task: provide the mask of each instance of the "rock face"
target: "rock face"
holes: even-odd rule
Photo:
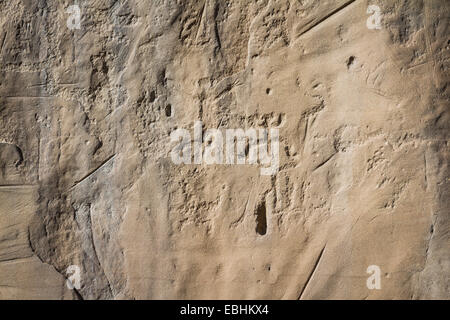
[[[449,31],[450,5],[449,1],[283,0],[227,1],[123,0],[0,0],[0,299],[450,299],[449,139]],[[204,151],[219,138],[207,139],[207,132],[224,132],[228,129],[277,129],[279,145],[269,144],[271,150],[279,151],[279,163],[273,174],[263,175],[261,162],[244,164],[216,163],[193,159],[196,147]],[[190,158],[185,164],[174,161],[176,143],[173,132],[189,133]],[[255,144],[248,138],[243,155],[248,156]],[[193,130],[197,123],[202,141]]]

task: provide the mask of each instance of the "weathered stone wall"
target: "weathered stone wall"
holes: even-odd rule
[[[323,0],[187,1],[165,0],[0,0],[0,299],[169,299],[351,299],[448,299],[450,262],[449,181],[449,1]],[[184,128],[193,135],[196,121],[203,123],[203,132],[209,129],[279,129],[279,168],[274,175],[261,175],[261,164],[176,164],[171,160],[174,144],[170,133]],[[75,264],[80,270],[81,286],[71,291],[66,285],[67,269]],[[368,289],[369,265],[380,271],[380,289]],[[74,29],[74,14],[66,11],[71,4],[80,6],[80,26]],[[366,10],[374,4],[380,11]]]

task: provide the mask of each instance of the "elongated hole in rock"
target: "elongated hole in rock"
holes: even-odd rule
[[[169,103],[165,108],[165,113],[167,117],[171,117],[172,115],[172,107]]]
[[[255,214],[256,216],[256,232],[260,235],[265,235],[267,231],[267,225],[266,208],[265,203],[263,200],[258,206]]]
[[[151,91],[150,93],[149,100],[152,104],[154,102],[156,98],[156,94],[155,91]]]

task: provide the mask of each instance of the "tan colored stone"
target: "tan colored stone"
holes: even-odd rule
[[[271,1],[179,1],[93,0],[81,2],[81,29],[72,31],[66,26],[68,1],[9,1],[0,1],[0,299],[78,298],[98,299],[449,299],[450,241],[448,159],[449,110],[448,75],[449,60],[448,26],[450,7],[446,1],[348,1]],[[275,176],[262,176],[258,165],[178,165],[172,162],[170,134],[181,127],[192,133],[195,121],[202,121],[205,129],[278,128],[280,137],[280,168]],[[81,289],[71,291],[66,287],[67,268],[73,264],[81,268]],[[377,265],[381,271],[381,290],[367,289],[367,267]],[[375,4],[381,9],[381,29],[367,28],[368,6]]]

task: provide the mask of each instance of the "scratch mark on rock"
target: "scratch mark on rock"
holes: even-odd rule
[[[323,22],[337,13],[341,11],[356,1],[357,0],[352,0],[348,1],[339,7],[335,9],[326,15],[321,18],[310,26],[305,30],[300,33],[298,37],[300,37],[306,33],[310,31]]]
[[[2,53],[2,52],[6,38],[7,34],[7,32],[5,32],[5,33],[0,46],[0,53]]]
[[[2,184],[4,185],[0,185],[0,188],[28,188],[33,187],[38,185],[32,184]]]
[[[427,170],[427,164],[426,155],[425,153],[423,157],[424,159],[424,176],[425,186],[425,190],[429,189],[428,188]]]
[[[312,270],[309,275],[299,295],[297,300],[301,300],[304,293],[314,274],[317,269],[323,255],[326,246],[326,244],[320,252],[316,260]]]
[[[103,167],[111,160],[114,158],[115,158],[116,154],[113,154],[105,160],[96,168],[91,171],[81,179],[75,182],[75,183],[69,190],[73,189],[75,187],[87,179],[98,171]]]
[[[314,171],[325,165],[336,153],[334,153],[326,159],[317,166],[315,168],[313,171]]]

